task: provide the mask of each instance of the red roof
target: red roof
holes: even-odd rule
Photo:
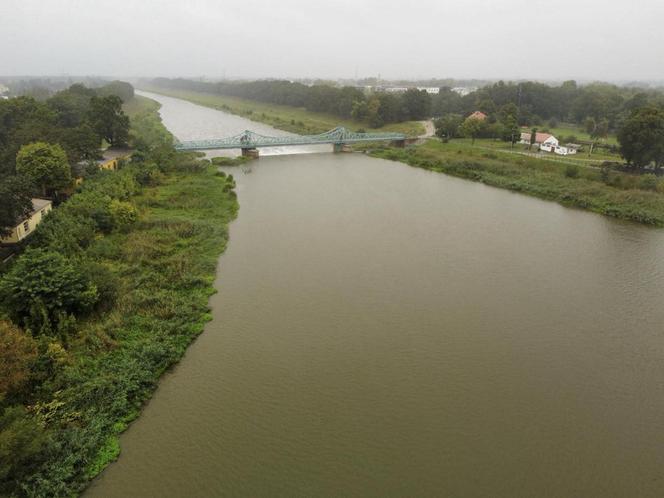
[[[476,111],[470,115],[467,119],[478,119],[484,121],[487,117],[488,116],[484,113],[480,111]]]
[[[543,143],[548,139],[554,136],[548,133],[537,132],[536,134],[535,143]],[[528,131],[523,131],[522,134],[522,139],[525,139],[529,141],[532,134],[532,132]]]

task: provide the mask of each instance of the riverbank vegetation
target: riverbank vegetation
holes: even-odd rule
[[[299,134],[316,134],[325,132],[338,126],[343,126],[354,131],[360,130],[371,131],[390,131],[403,133],[409,136],[418,136],[424,133],[424,127],[418,121],[406,120],[397,122],[389,121],[378,123],[372,122],[365,116],[354,118],[351,113],[334,113],[323,111],[311,110],[295,100],[292,104],[284,104],[290,100],[281,99],[277,102],[261,100],[252,100],[247,97],[201,91],[198,85],[194,91],[186,85],[167,86],[164,80],[158,79],[155,83],[151,82],[140,85],[143,89],[186,100],[198,104],[241,116],[251,120],[267,124],[276,128]]]
[[[557,202],[566,206],[581,208],[614,217],[660,227],[664,226],[664,182],[654,175],[636,175],[607,168],[596,168],[513,154],[504,154],[474,146],[467,140],[446,143],[433,139],[420,146],[403,149],[386,147],[370,150],[372,156],[406,163],[413,166],[472,180]]]
[[[128,103],[131,120],[130,140],[135,148],[132,160],[118,171],[97,171],[85,180],[79,190],[44,219],[30,239],[27,249],[13,261],[0,278],[0,494],[10,496],[73,496],[79,491],[119,453],[118,437],[152,393],[161,374],[180,357],[210,318],[208,305],[218,257],[228,241],[227,226],[238,210],[233,179],[194,155],[174,153],[170,133],[162,126],[154,103],[141,99]]]

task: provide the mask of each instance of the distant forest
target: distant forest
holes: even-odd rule
[[[436,96],[412,88],[405,93],[367,92],[360,88],[349,86],[340,87],[329,84],[306,85],[298,82],[271,80],[244,82],[206,82],[183,79],[158,78],[151,81],[154,85],[172,89],[189,90],[244,98],[268,103],[300,107],[311,111],[328,113],[344,118],[350,118],[368,122],[375,127],[390,123],[452,114],[467,115],[478,110],[492,116],[517,108],[519,126],[536,126],[552,120],[585,125],[589,118],[611,130],[618,130],[633,110],[647,106],[664,107],[664,91],[599,83],[581,85],[571,80],[556,86],[537,82],[499,82],[485,86],[462,97],[450,87],[442,87]]]

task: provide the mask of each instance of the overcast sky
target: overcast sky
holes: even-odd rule
[[[414,78],[443,77],[636,80],[664,80],[664,0],[410,0],[29,0],[0,0],[0,75],[206,76],[211,77],[326,77],[381,76],[385,78]]]

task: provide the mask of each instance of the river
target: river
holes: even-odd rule
[[[240,206],[239,218],[231,225],[229,248],[220,260],[210,322],[179,365],[164,376],[155,395],[121,439],[122,455],[88,488],[87,497],[260,497],[395,497],[410,496],[565,497],[664,496],[664,232],[619,221],[479,184],[359,154],[264,155],[246,170],[234,169]],[[208,138],[249,130],[278,133],[263,125],[172,98],[150,95],[162,103],[163,123],[181,139]]]

